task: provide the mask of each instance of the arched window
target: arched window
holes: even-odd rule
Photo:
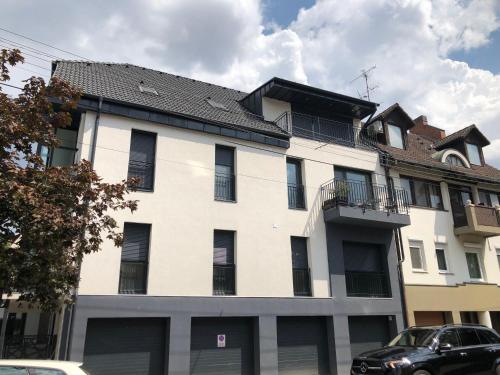
[[[447,163],[454,166],[460,166],[465,167],[465,166],[462,160],[456,155],[451,154],[446,157],[446,163]]]

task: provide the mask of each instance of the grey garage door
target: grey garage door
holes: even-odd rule
[[[89,319],[88,324],[84,352],[84,367],[93,375],[163,375],[168,355],[168,340],[164,339],[168,336],[168,319],[143,318],[139,319]]]
[[[328,345],[326,323],[324,317],[278,317],[277,324],[278,346],[278,364],[279,374],[295,375],[330,374]]]
[[[191,330],[191,374],[229,374],[233,375],[238,374],[242,374],[247,375],[254,374],[254,342],[253,337],[254,323],[254,319],[250,318],[193,318]],[[221,342],[218,346],[218,336],[224,335],[225,339],[225,345]]]
[[[390,333],[389,316],[349,316],[348,320],[349,324],[349,331],[351,347],[351,355],[354,357],[366,351],[380,348],[385,345],[390,341],[391,331]]]

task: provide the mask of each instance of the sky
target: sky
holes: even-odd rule
[[[276,76],[356,97],[365,95],[363,79],[356,79],[362,70],[377,66],[370,73],[371,100],[380,103],[380,111],[397,101],[414,119],[422,114],[427,116],[430,124],[444,129],[449,133],[474,123],[493,143],[484,149],[487,162],[500,168],[500,22],[500,0],[172,0],[91,0],[75,2],[63,0],[3,0],[0,16],[0,48],[23,44],[27,64],[14,69],[12,84],[19,85],[22,79],[33,74],[49,77],[50,59],[59,58],[131,63],[210,82],[249,92],[270,78]],[[59,48],[54,49],[10,33],[1,29],[12,31]]]

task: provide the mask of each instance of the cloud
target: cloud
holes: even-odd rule
[[[484,150],[489,160],[500,167],[499,136],[496,130],[500,121],[500,76],[485,70],[470,68],[467,64],[447,58],[451,52],[479,48],[489,43],[491,34],[500,27],[500,4],[494,0],[320,0],[312,7],[300,10],[295,21],[286,28],[264,26],[261,3],[257,0],[158,0],[150,1],[118,0],[75,2],[60,0],[3,0],[0,22],[5,27],[92,59],[102,61],[129,62],[249,91],[273,76],[278,76],[355,96],[363,92],[363,80],[352,81],[363,69],[376,65],[370,84],[379,87],[372,92],[372,99],[380,103],[382,109],[397,101],[414,117],[425,113],[431,123],[450,132],[474,122],[492,141],[492,145]],[[28,62],[50,65],[45,62],[28,58]],[[28,65],[23,67],[37,72],[41,69]],[[16,79],[28,72],[15,71]],[[51,50],[55,55],[69,57],[58,51]]]

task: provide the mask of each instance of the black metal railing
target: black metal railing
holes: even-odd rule
[[[293,280],[294,296],[311,296],[310,273],[309,269],[301,268],[293,268]]]
[[[368,133],[368,131],[362,127],[354,126],[352,122],[343,122],[316,116],[295,112],[284,112],[274,121],[280,128],[292,135],[328,143],[340,144],[350,147],[362,146],[363,147],[372,147],[377,143],[376,135]]]
[[[346,287],[347,296],[355,297],[390,298],[390,293],[387,274],[383,272],[352,271],[345,271]]]
[[[120,270],[119,291],[120,294],[146,294],[146,290],[147,266],[147,262],[143,261],[139,261],[135,262],[131,261],[122,261]]]
[[[321,186],[321,200],[323,209],[326,209],[343,205],[353,206],[368,209],[396,213],[409,214],[409,203],[406,190],[397,188],[389,188],[385,185],[369,184],[357,181],[353,181],[340,179],[334,179]]]
[[[52,359],[54,358],[57,336],[53,335],[16,335],[5,337],[4,351],[3,358],[6,359]]]
[[[235,264],[227,265],[217,265],[213,264],[213,295],[235,295]]]
[[[235,175],[215,174],[215,200],[235,201]]]
[[[292,184],[288,184],[288,204],[289,208],[296,208],[303,209],[305,208],[304,187],[303,185]]]
[[[129,160],[128,173],[128,178],[137,178],[138,180],[137,188],[141,190],[152,190],[154,181],[154,163],[133,160]]]

